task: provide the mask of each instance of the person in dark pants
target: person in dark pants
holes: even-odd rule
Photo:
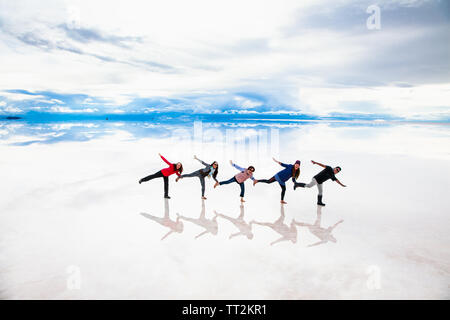
[[[253,180],[254,180],[253,175],[254,171],[255,173],[255,169],[252,165],[245,169],[235,164],[230,159],[230,164],[234,167],[241,172],[237,174],[228,180],[215,183],[214,188],[215,188],[220,185],[229,184],[235,182],[239,184],[241,190],[240,194],[241,200],[241,202],[245,202],[244,197],[245,191],[245,187],[244,182],[249,178]]]
[[[162,177],[164,181],[164,198],[169,199],[171,199],[170,198],[168,194],[169,188],[169,184],[168,177],[173,174],[176,173],[179,177],[182,172],[183,172],[183,167],[182,165],[179,161],[175,164],[171,163],[160,154],[159,155],[163,161],[167,163],[170,166],[159,171],[154,174],[150,175],[139,180],[139,184],[156,178],[160,178]]]
[[[324,169],[312,178],[311,182],[307,184],[303,183],[294,183],[294,191],[298,187],[309,188],[314,187],[312,186],[317,185],[318,191],[318,198],[317,205],[324,206],[326,205],[322,202],[323,190],[322,184],[326,181],[330,179],[335,181],[343,187],[347,186],[343,184],[334,176],[341,171],[341,168],[338,166],[333,169],[332,167],[311,160],[312,163],[320,166],[324,168]]]
[[[293,165],[289,164],[284,164],[274,158],[272,159],[284,168],[286,168],[279,172],[269,179],[255,179],[253,183],[254,185],[257,183],[265,183],[270,184],[276,181],[278,182],[282,190],[281,193],[281,204],[287,204],[284,200],[285,193],[286,191],[286,187],[285,182],[292,178],[292,181],[295,183],[300,173],[300,165],[301,163],[298,159]]]
[[[208,199],[204,196],[205,192],[205,177],[211,177],[217,182],[218,167],[218,163],[215,161],[211,164],[209,164],[199,159],[194,154],[194,158],[204,165],[205,167],[189,174],[184,174],[176,178],[176,182],[177,182],[181,179],[187,177],[198,177],[200,180],[201,185],[202,199],[204,200]]]

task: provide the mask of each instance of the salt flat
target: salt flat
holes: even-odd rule
[[[257,129],[246,128],[241,137],[249,137],[251,142],[235,150],[211,130],[201,141],[190,139],[174,139],[172,135],[138,136],[126,130],[127,124],[121,124],[110,130],[86,126],[83,139],[70,139],[71,127],[61,134],[57,127],[44,134],[21,132],[2,122],[0,129],[0,194],[0,297],[10,299],[353,299],[450,299],[450,236],[449,213],[450,133],[448,126],[426,125],[350,126],[321,123],[303,125],[279,132],[279,144],[273,149],[259,145],[255,148],[250,137],[261,134]],[[309,160],[343,167],[337,177],[349,187],[343,188],[330,180],[324,184],[324,209],[317,210],[315,189],[292,190],[292,183],[288,182],[284,212],[279,203],[280,188],[277,184],[253,186],[246,181],[246,204],[240,208],[238,185],[232,184],[213,189],[213,181],[207,181],[204,219],[212,220],[217,212],[235,219],[243,212],[243,221],[276,222],[284,214],[283,223],[289,228],[293,219],[300,223],[289,236],[297,240],[270,244],[283,236],[270,227],[252,224],[252,239],[242,235],[228,238],[239,231],[238,226],[222,216],[216,217],[218,234],[208,233],[194,239],[206,229],[184,219],[182,233],[175,232],[160,240],[170,230],[140,213],[163,217],[166,211],[173,221],[178,215],[198,219],[202,213],[199,179],[184,179],[176,183],[174,176],[170,177],[170,199],[167,206],[163,198],[162,180],[138,184],[139,179],[164,167],[158,151],[171,161],[182,161],[187,173],[203,167],[191,157],[195,154],[206,162],[219,161],[219,180],[231,178],[237,171],[227,162],[232,159],[241,166],[254,165],[256,178],[269,178],[281,169],[270,157],[286,162],[302,161],[300,181],[307,182],[321,170]],[[326,229],[342,220],[331,233],[336,240],[310,247],[320,240],[313,232],[326,235]],[[319,213],[320,228],[307,227],[316,222]]]

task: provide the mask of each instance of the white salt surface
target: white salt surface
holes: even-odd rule
[[[38,137],[11,136],[0,141],[0,283],[1,297],[9,299],[350,299],[449,299],[450,269],[450,198],[447,193],[450,188],[450,132],[446,126],[340,127],[315,124],[280,135],[279,160],[292,163],[298,159],[302,161],[302,172],[299,181],[308,182],[321,168],[310,163],[311,159],[344,169],[336,176],[349,187],[343,188],[330,180],[324,184],[324,201],[327,205],[320,212],[315,204],[317,189],[300,189],[294,192],[289,180],[284,209],[285,219],[280,221],[279,188],[278,184],[252,186],[250,181],[246,182],[246,204],[240,209],[238,185],[232,184],[213,189],[213,181],[207,181],[204,221],[209,220],[209,229],[182,219],[183,230],[161,239],[170,229],[140,214],[164,217],[165,209],[161,179],[138,185],[137,180],[166,166],[158,157],[159,151],[170,160],[183,162],[186,174],[203,167],[191,157],[194,153],[207,162],[217,160],[220,165],[219,180],[228,179],[237,172],[229,164],[230,154],[220,142],[172,143],[169,138],[134,138],[119,128],[114,134],[84,142],[35,143],[27,146],[15,146],[10,143]],[[175,181],[175,176],[171,176],[168,215],[173,222],[178,215],[198,219],[203,211],[198,178]],[[233,154],[233,160],[241,166],[254,165],[256,178],[269,178],[281,169],[271,158],[270,152],[245,152]],[[247,223],[253,220],[264,223],[284,223],[280,233],[268,226],[253,224],[250,230]],[[216,217],[218,234],[214,234],[214,210],[233,219],[244,213],[243,219],[234,223],[221,216]],[[285,235],[289,240],[269,245]],[[228,238],[241,230],[252,236],[240,235]],[[342,220],[330,234],[326,229]],[[311,247],[322,239],[330,241]],[[195,238],[205,230],[212,231]],[[321,219],[314,227],[319,212]],[[298,224],[291,228],[293,218]]]

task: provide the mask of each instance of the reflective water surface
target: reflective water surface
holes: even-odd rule
[[[449,214],[450,132],[447,125],[333,123],[321,122],[289,123],[285,121],[224,123],[104,122],[93,121],[38,123],[2,121],[0,125],[0,193],[0,293],[2,298],[51,299],[97,298],[152,299],[332,299],[449,298],[450,262]],[[316,206],[317,188],[293,190],[292,181],[287,182],[286,205],[280,206],[280,189],[277,183],[254,187],[249,179],[246,183],[245,204],[240,203],[238,186],[213,189],[213,179],[206,179],[206,200],[201,200],[199,179],[184,179],[176,184],[174,176],[169,177],[170,201],[163,198],[163,180],[159,178],[140,185],[137,179],[166,167],[158,152],[172,162],[182,162],[186,173],[200,168],[193,156],[219,163],[219,181],[237,173],[228,161],[255,166],[255,178],[270,177],[281,169],[272,157],[288,164],[301,159],[300,181],[310,181],[320,170],[311,160],[343,168],[337,177],[347,188],[329,180],[323,184],[325,208]]]

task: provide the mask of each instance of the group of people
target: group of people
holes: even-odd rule
[[[260,183],[265,183],[270,184],[277,181],[281,188],[281,203],[285,205],[286,182],[291,179],[294,184],[294,191],[298,188],[310,188],[317,185],[318,191],[317,205],[326,206],[322,201],[323,191],[323,183],[330,179],[345,187],[335,176],[342,170],[339,166],[334,168],[312,160],[313,164],[323,167],[323,170],[314,176],[309,184],[297,182],[300,172],[301,163],[299,159],[293,164],[285,164],[273,158],[273,160],[285,168],[268,179],[255,179],[253,175],[256,170],[252,165],[245,169],[234,163],[230,159],[230,164],[240,172],[229,179],[219,182],[217,178],[219,167],[218,162],[214,161],[210,164],[207,163],[194,156],[194,159],[198,160],[205,167],[188,174],[183,174],[183,167],[180,162],[171,163],[160,154],[161,159],[169,166],[153,174],[139,180],[139,184],[157,178],[163,178],[164,182],[164,198],[170,199],[168,194],[169,188],[169,184],[168,177],[173,174],[177,174],[176,182],[183,178],[192,177],[198,177],[200,181],[202,199],[206,201],[205,192],[205,181],[206,177],[211,178],[215,181],[214,188],[219,186],[233,183],[237,183],[240,188],[240,194],[241,202],[245,202],[244,198],[245,192],[245,181],[249,179],[253,180],[253,185]]]

